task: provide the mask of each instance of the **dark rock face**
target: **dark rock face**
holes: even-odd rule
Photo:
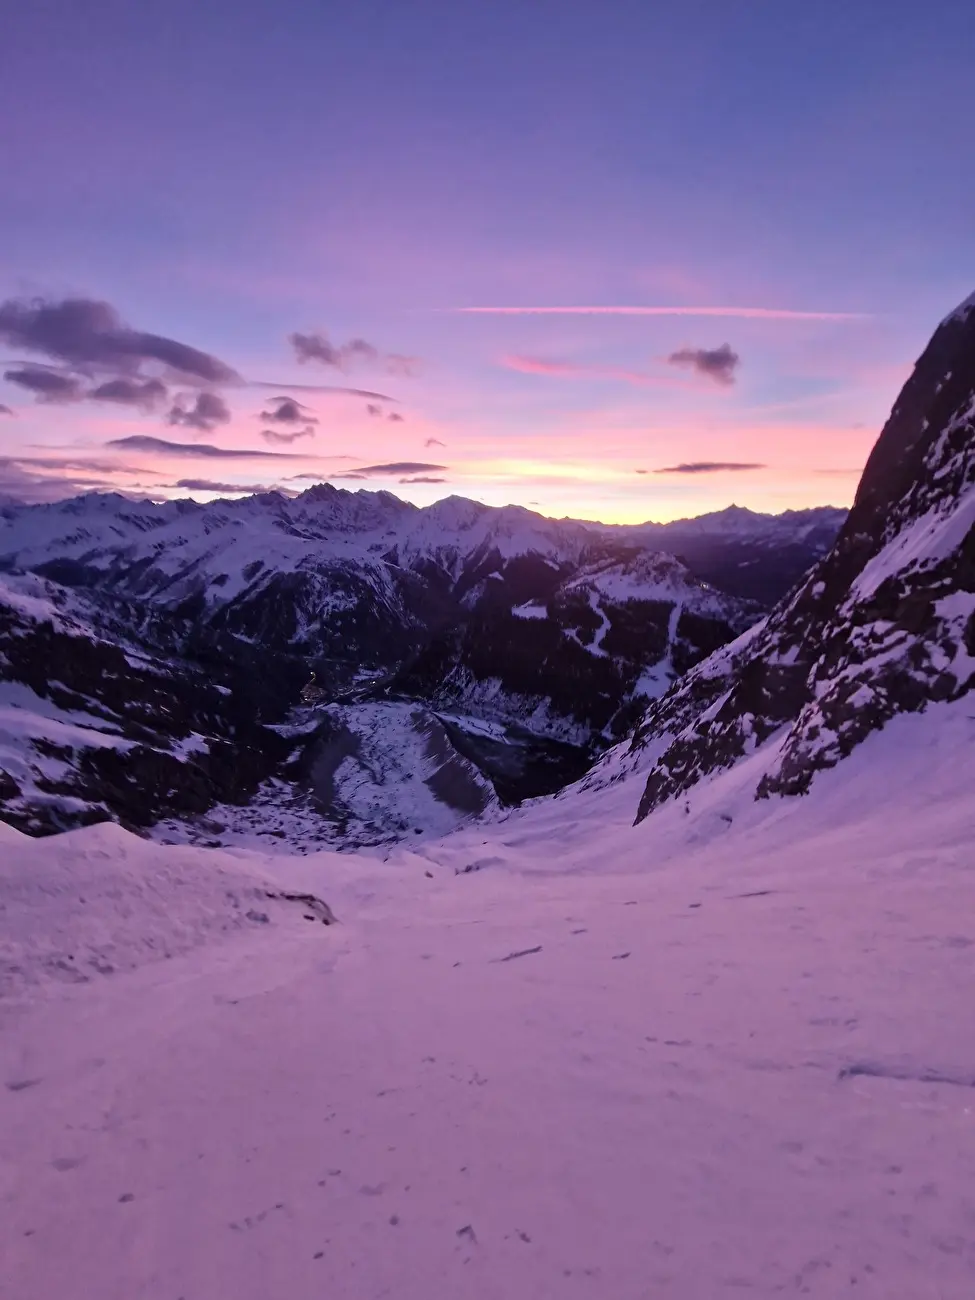
[[[665,691],[674,678],[755,621],[762,609],[708,588],[671,556],[651,556],[633,547],[606,548],[563,581],[549,567],[535,577],[547,579],[527,587],[524,567],[512,593],[505,568],[464,618],[433,639],[393,676],[389,690],[414,698],[423,698],[438,708],[477,712],[509,725],[533,718],[535,730],[588,751],[591,760],[599,750],[627,733],[651,699]]]
[[[866,465],[854,505],[831,551],[758,631],[703,664],[649,710],[633,741],[637,747],[668,734],[672,742],[650,772],[638,813],[638,822],[665,800],[685,792],[706,774],[733,764],[782,728],[788,729],[757,786],[756,797],[807,792],[816,771],[835,765],[868,735],[899,712],[923,710],[929,702],[956,699],[975,686],[975,658],[972,653],[975,612],[975,300],[942,323],[902,391]]]
[[[227,665],[218,677],[198,666],[167,666],[98,636],[69,617],[52,620],[34,617],[15,606],[0,603],[0,675],[5,682],[21,684],[50,705],[54,717],[68,720],[56,740],[35,733],[22,759],[27,767],[17,776],[0,765],[0,798],[4,820],[31,834],[46,834],[112,818],[133,829],[146,828],[165,816],[183,816],[203,812],[217,802],[244,803],[287,753],[288,745],[258,723],[244,678]],[[32,723],[24,710],[24,728]]]

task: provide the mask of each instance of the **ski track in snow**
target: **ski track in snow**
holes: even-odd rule
[[[108,825],[34,842],[0,826],[0,952],[8,978],[0,1005],[0,1292],[20,1300],[168,1300],[352,1298],[528,1300],[852,1294],[874,1300],[971,1300],[975,1270],[975,925],[970,703],[896,719],[799,799],[754,802],[748,760],[632,828],[639,780],[581,788],[415,850],[293,858],[153,845]],[[313,893],[332,907],[340,923],[329,927],[303,905],[265,897],[276,888]]]

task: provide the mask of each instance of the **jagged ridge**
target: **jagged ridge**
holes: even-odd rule
[[[756,796],[804,793],[818,770],[836,764],[870,733],[901,711],[923,709],[929,701],[955,699],[975,686],[975,312],[970,302],[948,317],[938,329],[902,391],[868,461],[852,509],[830,553],[811,572],[800,588],[752,635],[694,669],[682,683],[649,710],[632,743],[636,750],[669,735],[670,743],[650,771],[636,818],[641,821],[660,803],[686,791],[710,772],[729,766],[784,730],[756,787]]]

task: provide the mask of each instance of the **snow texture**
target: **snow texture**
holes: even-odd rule
[[[463,1296],[481,1300],[612,1300],[794,1294],[969,1300],[975,1260],[975,1156],[969,1136],[975,1070],[970,1005],[975,962],[971,718],[963,700],[897,719],[820,779],[807,799],[756,803],[740,768],[722,773],[633,828],[639,780],[565,792],[486,829],[467,829],[416,851],[293,858],[153,845],[105,825],[38,842],[0,826],[0,951],[4,976],[0,1009],[0,1238],[5,1293],[20,1300],[98,1296],[100,1300],[235,1296],[235,1300]]]

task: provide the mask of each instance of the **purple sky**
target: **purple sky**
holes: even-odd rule
[[[609,520],[664,519],[737,503],[772,510],[851,499],[858,472],[903,379],[939,319],[975,288],[972,60],[975,6],[952,0],[726,4],[443,2],[330,4],[216,0],[139,6],[128,0],[34,0],[5,15],[0,80],[0,405],[0,493],[39,499],[108,485],[159,496],[331,481],[390,488],[423,504],[449,492]]]

